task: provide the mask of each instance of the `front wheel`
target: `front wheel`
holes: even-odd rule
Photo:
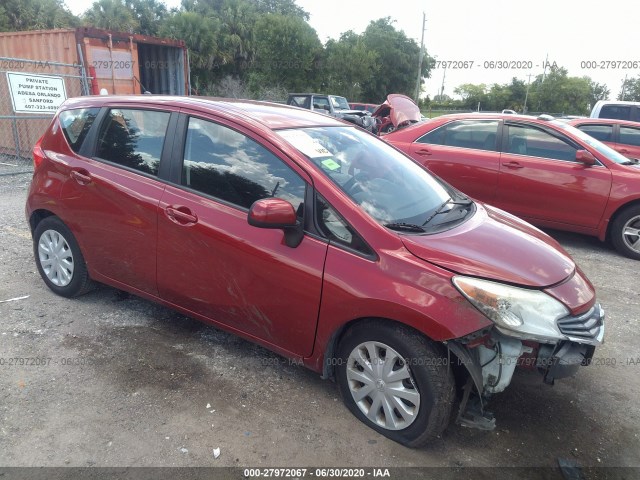
[[[347,332],[339,344],[337,362],[337,379],[343,400],[351,412],[367,425],[389,438],[409,447],[419,447],[428,443],[443,432],[449,423],[454,397],[454,384],[453,375],[447,364],[446,356],[438,346],[417,332],[399,324],[381,321],[372,321],[358,325]]]
[[[618,215],[612,224],[611,231],[611,241],[615,248],[623,255],[633,259],[640,260],[640,205],[629,206]]]
[[[66,297],[72,297],[81,295],[87,292],[93,287],[93,283],[89,277],[85,262],[77,242],[69,228],[57,217],[52,216],[44,219],[37,226],[33,234],[34,242],[34,255],[39,273],[49,288],[57,294]]]
[[[390,133],[396,130],[396,128],[392,123],[388,123],[381,131],[381,133],[386,134]]]

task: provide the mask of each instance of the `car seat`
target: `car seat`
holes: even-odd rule
[[[515,136],[510,138],[509,153],[525,155],[527,154],[527,146],[525,138],[520,136]]]

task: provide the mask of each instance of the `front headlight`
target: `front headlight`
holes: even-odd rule
[[[564,337],[555,323],[558,319],[569,315],[569,310],[561,303],[542,291],[515,287],[495,282],[468,277],[456,276],[453,280],[454,285],[474,306],[495,323],[497,327],[502,333],[522,339],[542,341],[556,341]]]

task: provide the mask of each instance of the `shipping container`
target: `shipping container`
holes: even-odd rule
[[[85,68],[89,76],[96,77],[90,91],[96,95],[103,87],[111,94],[138,94],[147,92],[155,94],[188,95],[190,91],[189,84],[189,70],[187,49],[183,41],[99,29],[88,27],[82,27],[75,29],[42,30],[23,32],[8,32],[0,33],[0,57],[34,60],[41,62],[40,71],[44,69],[48,62],[76,64]],[[16,67],[11,71],[30,71],[32,64],[21,65],[14,61]]]
[[[58,104],[45,97],[68,98],[91,94],[97,95],[104,89],[109,94],[138,94],[145,93],[175,95],[190,95],[188,53],[183,41],[84,27],[79,28],[0,33],[0,164],[23,161],[29,157],[32,146],[44,132]],[[37,87],[33,85],[31,91],[24,87],[27,81],[34,82],[43,81],[55,86]],[[21,102],[28,107],[35,107],[34,111],[22,109],[16,104]],[[42,92],[42,88],[48,88],[50,92]],[[49,102],[50,109],[46,109],[45,102]]]

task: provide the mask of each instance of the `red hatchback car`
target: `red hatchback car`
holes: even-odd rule
[[[612,148],[626,157],[631,159],[640,160],[640,123],[636,122],[615,119],[595,118],[580,118],[572,120],[566,123],[575,127]]]
[[[640,170],[637,164],[592,137],[570,125],[546,115],[535,117],[506,114],[457,114],[443,116],[389,134],[384,139],[409,155],[415,160],[466,194],[505,210],[536,225],[597,236],[601,241],[610,240],[619,252],[631,258],[640,259]]]
[[[484,407],[485,398],[508,387],[517,364],[540,372],[547,383],[574,373],[580,365],[587,365],[604,334],[603,314],[591,283],[552,238],[509,214],[471,200],[377,138],[354,126],[326,116],[276,104],[153,96],[79,98],[65,102],[34,149],[34,174],[25,210],[33,234],[36,265],[46,285],[56,293],[70,298],[88,291],[95,280],[157,302],[258,343],[337,381],[346,404],[356,417],[387,437],[409,446],[424,445],[447,427],[455,401],[461,401],[457,422],[490,429],[495,423]]]

